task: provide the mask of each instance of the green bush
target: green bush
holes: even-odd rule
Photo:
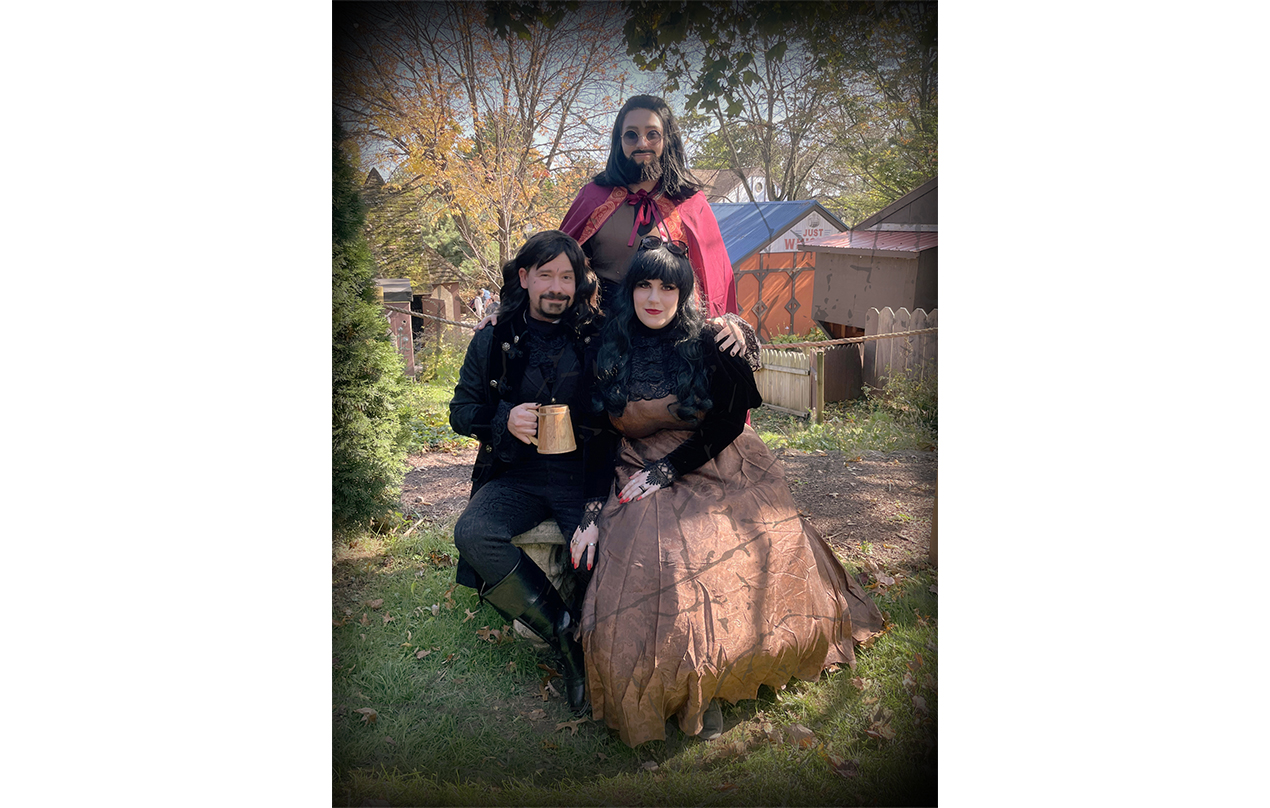
[[[342,134],[337,122],[333,141],[332,368],[332,456],[333,486],[332,515],[334,532],[341,534],[366,526],[371,520],[384,517],[397,507],[409,433],[404,366],[388,335],[386,321],[374,293],[374,263],[361,232],[364,210],[357,195],[352,166],[338,148]]]
[[[805,335],[793,334],[789,333],[789,329],[787,325],[783,332],[773,334],[764,342],[764,346],[778,346],[782,344],[823,341],[830,338],[821,327],[813,325]]]

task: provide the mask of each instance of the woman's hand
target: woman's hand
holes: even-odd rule
[[[651,479],[650,469],[646,469],[637,473],[630,478],[619,494],[619,500],[623,503],[643,499],[659,490],[665,486]]]
[[[482,329],[487,325],[496,325],[498,321],[497,315],[497,311],[487,315],[474,327],[474,331],[478,331]]]
[[[570,544],[571,556],[574,568],[577,569],[583,557],[586,556],[586,569],[591,570],[594,561],[596,544],[599,532],[597,524],[593,522],[585,527],[579,526],[575,531]]]
[[[745,350],[745,339],[740,327],[734,322],[724,317],[717,317],[707,321],[711,324],[719,326],[719,330],[715,337],[719,350],[728,352],[734,356],[738,356]]]

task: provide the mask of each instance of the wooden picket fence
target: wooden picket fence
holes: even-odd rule
[[[888,334],[937,328],[937,310],[916,309],[910,313],[905,307],[895,311],[888,307],[867,311],[865,337],[819,342],[802,343],[800,347],[778,348],[762,348],[760,352],[761,369],[756,373],[756,382],[765,405],[777,410],[804,417],[823,410],[824,403],[820,401],[827,386],[840,390],[827,398],[835,401],[843,396],[844,380],[829,377],[848,373],[846,362],[854,362],[853,379],[861,379],[861,363],[863,384],[881,390],[889,374],[908,373],[919,379],[937,371],[937,332],[887,338]],[[834,354],[833,361],[826,363],[826,349]],[[860,343],[849,347],[838,344],[848,341]]]
[[[936,372],[938,332],[905,337],[870,340],[863,343],[863,376],[865,385],[877,389],[882,388],[888,376],[898,373],[910,374],[919,379],[930,373]],[[873,308],[866,313],[865,337],[928,328],[937,328],[937,308],[928,312],[920,308],[910,312],[902,306],[897,312],[887,307],[880,310]]]
[[[760,353],[761,368],[755,375],[756,384],[765,405],[778,410],[805,417],[812,406],[815,386],[813,375],[814,366],[808,353],[798,349],[786,350],[771,348],[761,348]]]

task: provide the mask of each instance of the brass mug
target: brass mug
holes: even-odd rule
[[[538,447],[538,454],[560,454],[575,451],[576,445],[568,405],[564,404],[540,405],[537,411],[538,425],[538,437],[531,437],[531,442]]]

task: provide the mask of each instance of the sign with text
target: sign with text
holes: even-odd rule
[[[831,222],[826,220],[819,212],[813,211],[775,239],[760,252],[766,253],[789,252],[797,252],[802,242],[843,232]]]

